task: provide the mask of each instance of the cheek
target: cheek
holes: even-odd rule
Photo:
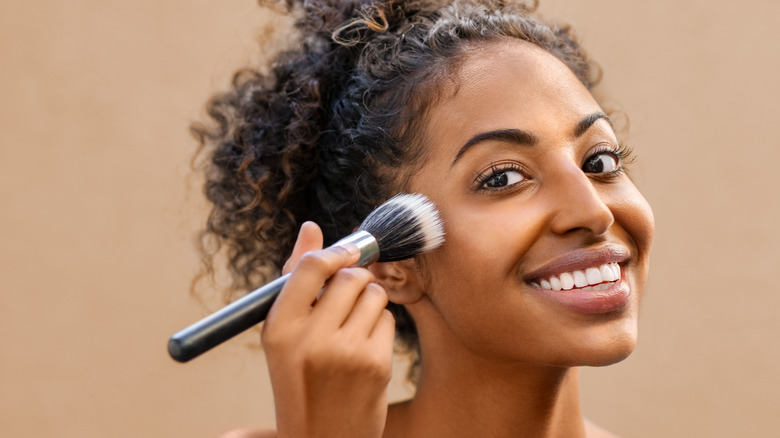
[[[646,258],[649,254],[653,239],[654,233],[654,218],[652,210],[649,204],[636,187],[632,184],[626,184],[618,193],[612,208],[615,219],[627,232],[633,240],[637,248],[639,257]]]
[[[445,225],[446,239],[443,247],[437,258],[438,271],[449,272],[450,276],[468,272],[477,276],[489,276],[494,279],[512,277],[516,274],[518,262],[539,237],[540,230],[543,226],[542,215],[531,205],[521,205],[516,201],[475,203],[466,207],[463,202],[456,208],[441,207],[442,218]]]
[[[525,318],[525,313],[517,310],[524,307],[522,294],[518,293],[522,280],[518,274],[518,263],[537,238],[538,219],[527,209],[519,209],[512,202],[472,205],[459,204],[457,210],[451,209],[441,201],[440,211],[445,225],[446,239],[444,245],[434,253],[422,257],[428,274],[426,293],[437,314],[463,341],[474,344],[487,342],[484,337],[485,333],[498,330],[510,320],[518,324]]]
[[[624,186],[616,193],[611,202],[611,208],[617,224],[625,234],[625,239],[633,244],[636,258],[635,263],[636,269],[634,279],[634,286],[642,297],[649,270],[650,255],[654,232],[654,218],[652,210],[649,204],[633,184]]]
[[[506,260],[506,247],[502,248],[495,243],[501,242],[497,235],[497,230],[505,229],[498,225],[498,221],[491,223],[486,223],[485,218],[462,209],[454,215],[443,213],[443,217],[446,225],[446,241],[436,255],[430,259],[430,266],[432,274],[436,283],[447,285],[447,290],[455,283],[469,283],[481,281],[483,276],[495,277],[496,272]]]

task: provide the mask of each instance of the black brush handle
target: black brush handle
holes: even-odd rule
[[[261,287],[205,318],[174,334],[168,341],[168,352],[173,359],[179,362],[186,362],[192,359],[261,322],[265,319],[279,293],[291,275],[286,274]],[[354,266],[365,266],[376,261],[379,256],[379,246],[377,241],[370,233],[360,230],[337,242],[333,246],[352,244],[356,245],[360,251],[360,258]]]
[[[286,274],[224,307],[218,311],[180,331],[171,336],[168,342],[168,352],[173,359],[179,362],[186,362],[263,321],[266,317],[277,297],[290,275]]]

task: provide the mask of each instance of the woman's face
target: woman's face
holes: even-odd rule
[[[446,85],[441,99],[433,105],[427,117],[425,165],[411,178],[410,191],[424,193],[437,205],[445,226],[446,242],[441,248],[423,258],[424,273],[422,299],[408,306],[417,323],[425,358],[427,338],[446,342],[462,354],[473,354],[477,357],[557,366],[602,365],[622,360],[632,351],[636,340],[638,307],[648,272],[648,261],[654,225],[651,209],[624,171],[624,153],[607,118],[594,98],[562,62],[533,44],[514,39],[504,39],[471,49],[452,84]]]

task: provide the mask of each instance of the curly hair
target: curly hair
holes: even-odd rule
[[[286,0],[280,5],[297,18],[295,25],[300,43],[298,48],[278,53],[265,68],[243,69],[234,74],[230,90],[213,97],[206,106],[212,123],[194,123],[191,130],[201,144],[197,156],[204,156],[205,194],[213,206],[200,240],[205,273],[213,274],[216,254],[225,253],[232,280],[227,292],[231,295],[254,288],[276,276],[292,248],[301,223],[309,219],[321,225],[327,245],[352,231],[374,207],[401,190],[425,156],[425,113],[439,97],[442,81],[454,75],[467,50],[479,43],[507,37],[525,40],[545,49],[565,63],[589,90],[598,82],[598,68],[590,61],[567,26],[551,26],[532,15],[538,4],[508,0],[394,1],[366,1]],[[397,346],[413,356],[412,377],[419,363],[419,345],[413,320],[403,307],[390,303],[389,308],[396,318]]]

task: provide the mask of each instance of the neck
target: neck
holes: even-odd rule
[[[543,367],[514,364],[497,364],[488,359],[472,358],[467,360],[437,356],[425,357],[415,399],[390,409],[386,437],[400,436],[409,437],[429,437],[434,436],[465,437],[585,437],[585,430],[579,403],[577,370],[573,368]]]

